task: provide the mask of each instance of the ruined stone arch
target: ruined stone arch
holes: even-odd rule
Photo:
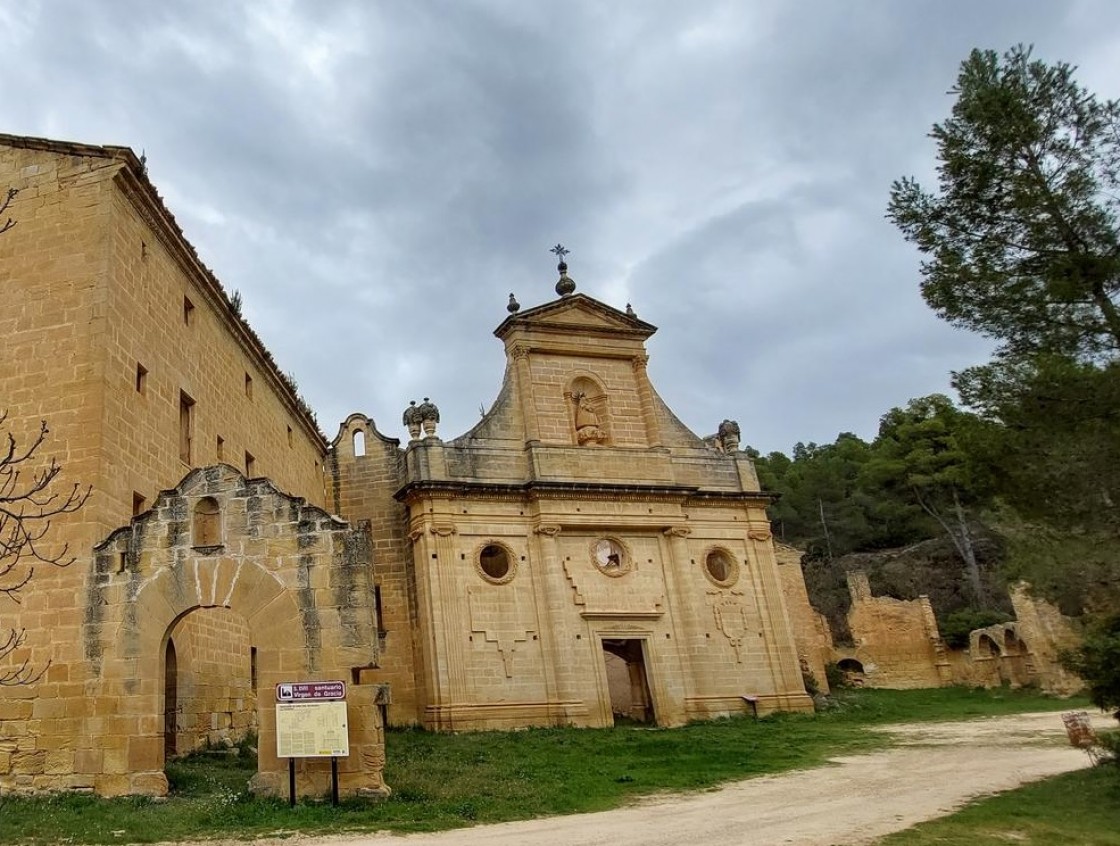
[[[986,633],[981,633],[977,639],[977,649],[981,657],[1000,657],[1003,651],[999,643],[990,635]]]
[[[377,625],[368,535],[325,512],[276,490],[267,479],[247,480],[233,468],[223,465],[192,471],[175,489],[161,493],[152,510],[113,534],[97,548],[89,588],[84,636],[86,654],[94,671],[86,748],[78,752],[99,793],[110,796],[128,793],[164,794],[168,786],[164,775],[168,640],[177,623],[199,609],[224,608],[236,612],[248,628],[257,677],[258,773],[253,787],[265,793],[280,792],[286,784],[286,762],[276,759],[274,688],[281,681],[338,679],[354,684],[349,694],[352,756],[339,762],[343,792],[382,792],[383,734],[371,687],[362,688],[357,668],[373,666],[377,660]],[[193,502],[212,497],[224,516],[226,543],[222,548],[192,546]],[[320,793],[329,784],[329,763],[307,759],[296,764],[300,793]]]

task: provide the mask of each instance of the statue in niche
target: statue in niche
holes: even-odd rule
[[[718,440],[724,452],[731,453],[738,451],[740,442],[740,427],[736,421],[726,419],[719,425],[718,432]]]
[[[575,424],[577,441],[578,445],[600,445],[606,440],[598,414],[585,392],[578,392],[572,395],[572,399],[575,403]]]

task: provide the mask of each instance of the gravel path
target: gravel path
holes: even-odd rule
[[[882,752],[837,758],[823,767],[737,782],[705,793],[650,798],[618,810],[469,828],[434,834],[395,836],[387,833],[255,841],[254,846],[488,846],[679,846],[683,843],[710,846],[856,846],[931,818],[947,815],[971,799],[1089,765],[1085,753],[1069,747],[1059,713],[1053,712],[948,723],[903,724],[876,729],[894,734],[901,745]],[[1114,721],[1095,715],[1093,724],[1102,729]]]

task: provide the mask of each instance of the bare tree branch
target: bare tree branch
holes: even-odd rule
[[[36,563],[60,567],[69,566],[74,560],[67,544],[53,551],[41,544],[49,533],[54,518],[73,513],[83,506],[91,494],[91,489],[77,484],[59,491],[55,483],[62,469],[53,457],[45,463],[39,452],[50,432],[45,421],[41,421],[39,430],[26,447],[21,448],[11,431],[6,433],[7,445],[0,455],[0,600],[7,599],[18,605],[21,593],[34,577]],[[50,663],[36,669],[25,647],[26,631],[22,628],[11,628],[4,632],[0,631],[0,687],[32,684],[42,677]],[[7,414],[0,411],[0,428],[6,424]]]
[[[9,188],[6,197],[0,205],[0,218],[1,220],[9,207],[12,201],[18,193],[19,189],[13,188]],[[0,234],[6,232],[15,226],[15,221],[10,217],[0,225]]]

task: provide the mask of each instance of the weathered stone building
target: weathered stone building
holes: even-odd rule
[[[1051,693],[1065,696],[1083,689],[1083,681],[1064,669],[1058,659],[1060,651],[1074,647],[1080,641],[1074,623],[1044,598],[1031,595],[1028,584],[1020,582],[1009,591],[1016,619],[971,631],[967,648],[953,649],[942,639],[928,595],[909,600],[872,595],[867,573],[855,570],[846,576],[852,605],[846,617],[853,642],[846,645],[834,643],[826,621],[821,617],[816,626],[796,625],[799,649],[822,663],[834,663],[854,684],[874,687],[904,689],[958,685],[981,686],[1034,686]]]
[[[276,758],[272,685],[284,680],[347,680],[352,755],[341,763],[343,793],[384,791],[382,714],[375,700],[390,685],[389,722],[452,730],[549,724],[608,725],[616,712],[662,724],[753,710],[810,709],[790,620],[812,616],[779,569],[755,473],[730,420],[706,441],[687,430],[657,396],[646,375],[645,342],[655,327],[577,292],[563,267],[555,301],[523,311],[514,305],[495,333],[508,352],[505,378],[496,403],[473,430],[447,443],[435,435],[439,412],[427,401],[406,411],[407,444],[385,436],[362,414],[347,418],[330,444],[215,278],[200,262],[130,150],[0,135],[0,184],[18,188],[17,226],[0,237],[0,281],[8,298],[0,319],[0,400],[14,436],[25,441],[45,418],[53,432],[46,449],[94,492],[85,508],[54,525],[49,540],[77,554],[71,568],[39,568],[17,607],[0,606],[1,619],[27,629],[26,647],[13,657],[49,669],[33,686],[0,688],[0,789],[90,789],[105,794],[164,792],[167,756],[260,731],[258,789],[278,790],[285,763]],[[301,791],[322,791],[329,770],[324,762],[302,761]]]

